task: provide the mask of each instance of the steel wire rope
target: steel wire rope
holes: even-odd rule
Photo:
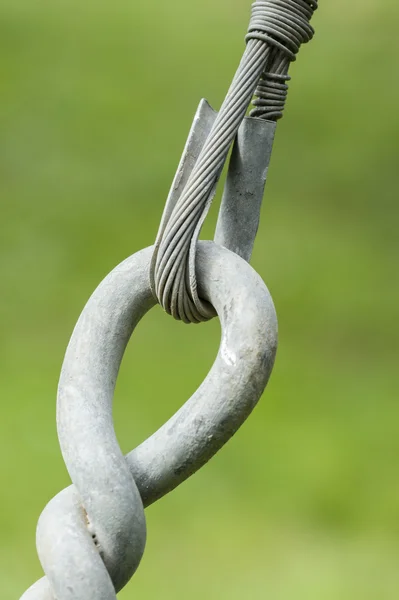
[[[167,221],[163,220],[157,236],[151,270],[151,281],[153,293],[166,312],[186,323],[197,323],[208,320],[215,315],[213,308],[199,297],[196,284],[195,263],[195,250],[201,227],[210,207],[218,180],[232,143],[254,95],[254,107],[250,114],[254,117],[276,120],[282,117],[288,90],[288,70],[302,44],[312,39],[314,31],[309,22],[317,6],[316,0],[257,0],[252,7],[252,13],[246,41],[246,48],[238,69],[215,122],[183,191]]]

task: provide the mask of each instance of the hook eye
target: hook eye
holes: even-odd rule
[[[112,416],[114,388],[125,349],[136,324],[155,304],[150,285],[150,269],[153,247],[140,251],[123,262],[106,277],[89,300],[78,321],[67,349],[59,385],[57,412],[58,431],[63,455],[74,486],[60,493],[47,507],[41,517],[38,529],[38,546],[41,562],[50,580],[42,579],[26,598],[52,598],[51,589],[62,590],[82,566],[89,576],[103,569],[105,579],[108,571],[116,590],[120,590],[134,572],[144,548],[145,526],[142,509],[175,488],[208,461],[231,437],[247,418],[262,394],[272,371],[277,347],[277,319],[272,299],[264,283],[250,265],[237,255],[214,243],[200,241],[196,260],[200,295],[214,307],[221,321],[222,336],[218,353],[210,372],[196,392],[160,429],[124,458],[115,436]],[[88,552],[89,543],[95,547],[83,515],[85,511],[101,551],[102,565],[97,551]],[[74,587],[75,599],[85,600],[86,588]],[[90,580],[83,577],[79,586]],[[71,547],[78,553],[71,556]]]

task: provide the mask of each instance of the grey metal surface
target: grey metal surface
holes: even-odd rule
[[[164,209],[154,248],[150,271],[151,288],[155,298],[157,296],[157,288],[156,277],[157,259],[161,242],[174,209],[182,194],[216,120],[217,114],[205,99],[202,99],[195,115],[176,174],[173,181]],[[199,313],[195,315],[191,310],[188,300],[188,294],[174,288],[170,304],[171,315],[178,318],[181,313],[187,316],[186,322],[200,322],[202,318]],[[214,310],[204,302],[201,302],[202,307],[207,313],[209,319],[216,315]],[[209,193],[207,207],[209,208],[216,191],[216,181]],[[208,211],[205,207],[202,218],[204,219]],[[184,264],[180,263],[180,268],[184,269]]]
[[[123,459],[116,439],[112,419],[112,406],[115,383],[125,348],[137,323],[155,303],[150,284],[150,264],[154,248],[147,248],[124,261],[101,283],[88,302],[76,326],[67,350],[59,385],[57,412],[58,431],[63,455],[74,486],[63,491],[46,507],[39,521],[37,540],[39,556],[47,576],[25,593],[22,600],[112,600],[134,572],[141,558],[145,541],[144,508],[173,489],[208,461],[233,435],[251,412],[265,388],[273,366],[277,344],[277,323],[273,302],[261,278],[243,259],[212,242],[198,242],[197,270],[200,295],[214,306],[221,320],[222,336],[218,354],[209,374],[197,391],[165,425]]]
[[[253,247],[259,224],[260,213],[272,150],[276,127],[276,122],[246,117],[239,128],[233,148],[218,220],[215,235],[215,242],[236,253],[249,262],[252,254]]]

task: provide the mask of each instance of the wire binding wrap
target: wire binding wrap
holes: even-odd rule
[[[314,34],[314,28],[309,24],[314,12],[317,8],[317,4],[316,0],[258,0],[252,4],[252,12],[251,19],[246,40],[255,39],[261,40],[279,49],[293,61],[296,57],[302,43],[305,43],[311,40]]]
[[[254,108],[251,111],[251,116],[270,120],[277,120],[282,118],[289,87],[285,82],[290,80],[289,75],[274,73],[268,73],[264,72],[255,92],[256,97],[253,101]]]
[[[278,120],[283,116],[288,90],[286,82],[290,80],[288,73],[290,63],[296,60],[296,56],[302,44],[308,42],[313,38],[314,30],[309,21],[318,7],[317,0],[258,0],[253,4],[251,19],[246,40],[258,39],[270,44],[274,49],[255,92],[254,107],[251,112],[250,116],[271,120]]]
[[[215,317],[214,309],[198,296],[195,268],[195,250],[200,231],[213,199],[217,183],[232,143],[255,93],[255,107],[252,116],[277,120],[283,113],[287,92],[288,68],[302,44],[312,39],[314,31],[309,22],[317,5],[316,0],[259,0],[253,4],[252,15],[246,40],[246,49],[230,88],[214,124],[183,191],[168,219],[164,217],[156,239],[150,277],[153,294],[167,313],[186,323],[198,323]]]

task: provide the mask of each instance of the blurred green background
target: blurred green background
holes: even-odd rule
[[[313,22],[318,33],[311,45],[304,46],[295,66],[285,118],[280,121],[253,264],[273,293],[279,317],[280,343],[275,370],[259,407],[230,444],[197,475],[148,511],[148,544],[142,566],[120,598],[165,599],[375,600],[399,598],[399,474],[398,332],[399,302],[398,263],[398,206],[399,72],[397,67],[399,7],[397,1],[323,0]],[[122,259],[154,241],[164,202],[198,101],[203,96],[219,108],[242,52],[251,2],[226,0],[136,2],[132,0],[0,0],[1,219],[0,224],[0,391],[2,402],[0,425],[0,590],[3,599],[17,598],[42,574],[35,550],[35,523],[46,502],[68,483],[55,431],[55,394],[63,354],[76,319],[96,284]],[[200,384],[217,354],[219,322],[188,328],[154,309],[139,326],[123,363],[115,401],[116,428],[123,450],[129,451],[165,421]],[[217,211],[215,204],[202,235],[212,237]]]

